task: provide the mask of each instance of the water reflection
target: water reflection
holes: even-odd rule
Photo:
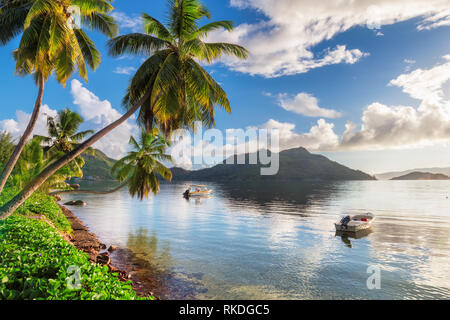
[[[352,242],[350,239],[355,239],[355,240],[364,238],[368,236],[372,233],[373,233],[373,231],[370,227],[370,229],[363,230],[356,232],[350,232],[336,231],[335,235],[336,237],[340,237],[342,241],[347,247],[351,248],[353,247]]]
[[[132,277],[137,286],[138,290],[147,294],[144,290],[151,287],[151,294],[161,299],[193,299],[197,293],[206,291],[201,282],[202,273],[175,273],[175,268],[174,261],[170,253],[170,243],[166,242],[160,243],[155,231],[150,233],[147,229],[141,228],[134,232],[129,232],[126,248],[121,248],[112,254],[113,263],[122,270],[126,270]]]
[[[331,183],[250,183],[241,181],[233,184],[206,183],[214,192],[211,198],[184,200],[182,194],[186,189],[186,183],[162,184],[160,194],[143,202],[130,198],[126,191],[104,196],[89,195],[75,196],[88,202],[88,207],[74,209],[77,215],[106,243],[112,243],[130,249],[139,261],[144,278],[154,277],[154,287],[159,286],[162,298],[251,299],[362,299],[450,298],[450,202],[445,196],[450,186],[449,181],[421,182],[362,181]],[[344,214],[353,215],[362,212],[373,212],[376,216],[371,234],[343,235],[335,233],[334,222]],[[366,284],[368,266],[379,266],[382,271],[382,290],[368,290]]]

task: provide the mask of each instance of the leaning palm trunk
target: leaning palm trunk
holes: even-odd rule
[[[122,189],[126,186],[128,185],[129,181],[128,179],[121,184],[113,189],[107,191],[87,190],[71,190],[55,191],[48,194],[52,196],[64,194],[89,194],[104,195],[114,193]]]
[[[44,88],[44,79],[42,75],[39,75],[38,82],[39,80],[39,89],[37,98],[35,104],[34,109],[27,127],[22,136],[19,142],[15,148],[5,168],[4,169],[0,178],[0,193],[2,192],[5,185],[22,151],[25,146],[28,139],[33,131],[39,115],[40,110],[42,103]]]
[[[148,92],[131,108],[124,115],[114,122],[99,131],[83,143],[81,144],[72,151],[66,154],[47,167],[39,174],[18,194],[11,200],[4,205],[0,210],[0,220],[5,219],[14,213],[15,210],[29,197],[50,177],[58,170],[79,156],[88,148],[100,139],[131,117],[150,96],[150,92]]]

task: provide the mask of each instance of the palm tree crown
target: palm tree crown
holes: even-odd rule
[[[214,107],[217,106],[230,113],[230,103],[225,92],[200,64],[213,62],[224,55],[229,55],[242,59],[248,58],[248,51],[239,45],[226,43],[211,43],[205,41],[206,36],[212,31],[223,28],[229,31],[233,28],[233,23],[229,21],[219,21],[199,26],[199,21],[203,18],[210,18],[210,12],[197,0],[169,0],[170,6],[169,21],[167,26],[147,14],[141,15],[144,22],[144,33],[134,33],[117,37],[109,41],[109,51],[112,56],[118,56],[124,54],[132,54],[148,56],[147,60],[140,67],[132,79],[123,102],[125,106],[129,107],[133,105],[140,99],[150,92],[149,97],[142,106],[138,118],[139,123],[148,130],[157,125],[166,135],[174,129],[182,127],[192,127],[194,121],[201,120],[207,126],[214,126]]]
[[[36,77],[42,76],[46,81],[54,71],[59,82],[65,84],[75,70],[78,70],[80,76],[87,81],[87,64],[93,69],[97,68],[101,61],[101,56],[94,43],[83,29],[98,31],[111,38],[117,34],[118,28],[112,17],[108,15],[113,8],[109,0],[0,0],[0,44],[5,44],[22,32],[22,36],[18,49],[13,52],[16,60],[16,73],[23,75],[34,73]],[[80,25],[72,23],[79,18]]]
[[[93,130],[86,130],[78,133],[79,126],[83,123],[83,119],[78,113],[74,112],[67,108],[66,109],[58,111],[58,116],[56,119],[52,117],[47,117],[48,137],[38,136],[41,140],[43,142],[52,149],[53,148],[63,152],[67,152],[72,151],[74,147],[78,145],[83,139],[94,132]]]
[[[163,163],[163,161],[171,161],[170,155],[164,154],[167,144],[163,137],[157,136],[153,133],[148,133],[142,129],[139,142],[132,137],[129,142],[133,149],[128,155],[116,162],[111,171],[121,182],[128,181],[129,192],[133,197],[136,196],[141,200],[148,196],[150,192],[157,194],[160,189],[158,175],[167,180],[172,180],[172,173]]]

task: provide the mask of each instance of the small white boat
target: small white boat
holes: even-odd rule
[[[184,197],[204,197],[208,196],[213,192],[205,185],[192,185],[183,193]]]
[[[369,213],[365,213],[367,214],[363,214],[352,216],[346,216],[339,220],[335,225],[337,231],[346,232],[356,232],[369,229],[372,223],[375,218],[373,214]]]

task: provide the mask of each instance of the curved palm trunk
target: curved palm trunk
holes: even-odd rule
[[[34,129],[36,122],[37,121],[42,103],[44,88],[44,80],[41,74],[39,77],[39,89],[37,98],[35,104],[34,109],[27,127],[22,136],[19,142],[16,146],[5,168],[4,169],[0,178],[0,193],[2,192],[5,185],[22,151],[25,146],[27,141]]]
[[[130,110],[117,120],[99,131],[72,151],[66,154],[47,167],[39,174],[18,194],[11,200],[4,205],[0,210],[0,220],[6,219],[8,217],[29,197],[50,177],[58,170],[79,156],[88,148],[111,131],[124,122],[135,113],[149,96],[150,92],[143,96]]]
[[[57,191],[49,193],[50,196],[58,195],[63,194],[91,194],[104,195],[113,193],[118,191],[123,188],[128,184],[129,180],[127,180],[115,188],[108,191],[104,191],[86,190],[75,190],[61,191]]]

